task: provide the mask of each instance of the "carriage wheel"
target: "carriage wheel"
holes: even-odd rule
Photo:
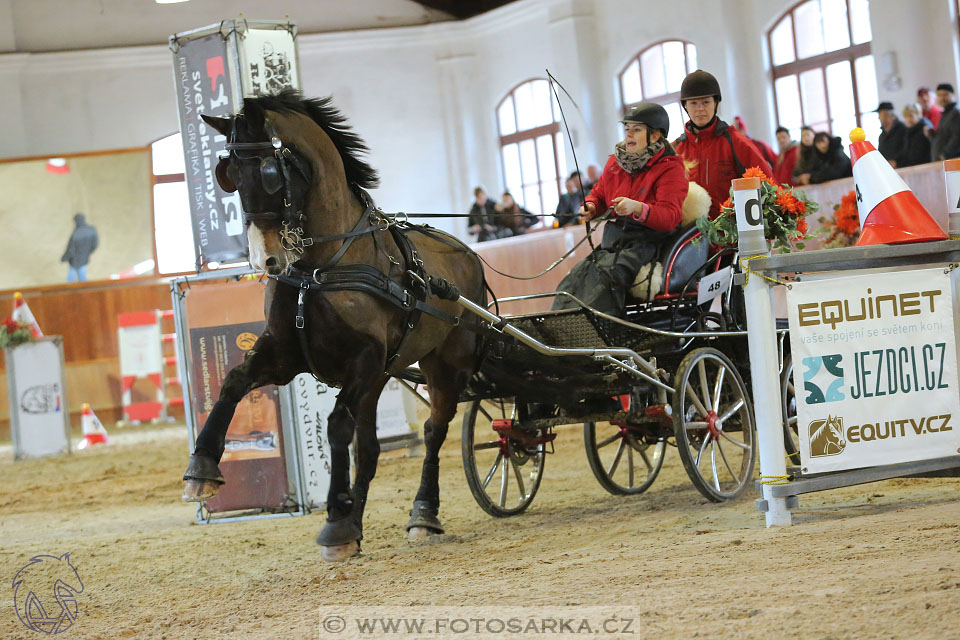
[[[675,376],[676,383],[673,404],[674,431],[681,459],[695,487],[708,499],[715,502],[733,499],[745,490],[752,478],[756,449],[753,410],[746,387],[735,366],[725,354],[715,348],[700,348],[691,352],[681,361]]]
[[[512,398],[504,399],[477,400],[472,403],[464,418],[461,444],[464,470],[469,487],[478,505],[489,514],[496,517],[506,517],[522,513],[533,501],[542,479],[545,455],[545,444],[525,445],[517,439],[501,434],[494,430],[494,421],[517,420],[516,407]]]
[[[796,466],[800,466],[801,462],[799,450],[799,444],[797,406],[793,377],[793,369],[792,354],[789,353],[785,355],[783,370],[781,374],[781,388],[783,419],[783,438],[788,462]]]
[[[616,495],[636,495],[644,492],[652,485],[662,466],[665,454],[666,442],[663,437],[658,437],[652,442],[631,425],[619,426],[614,424],[587,422],[584,426],[584,437],[586,454],[591,470],[602,487],[609,492]]]

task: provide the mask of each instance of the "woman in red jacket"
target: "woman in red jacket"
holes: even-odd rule
[[[685,131],[675,143],[677,153],[681,156],[687,165],[689,178],[707,190],[711,197],[710,219],[719,215],[721,204],[728,198],[732,180],[742,176],[747,168],[758,167],[768,176],[773,174],[772,168],[753,143],[739,132],[717,117],[717,108],[722,96],[718,82],[712,74],[698,69],[687,76],[681,84],[680,102],[690,119],[685,126]]]
[[[560,285],[559,290],[571,293],[593,308],[616,315],[623,315],[626,295],[642,266],[655,260],[660,245],[680,224],[682,207],[688,188],[683,163],[666,139],[669,123],[668,114],[661,105],[653,103],[642,103],[630,109],[622,121],[625,129],[624,140],[616,145],[614,154],[609,157],[602,174],[586,198],[580,212],[593,219],[610,210],[610,218],[605,225],[600,247],[575,267]],[[555,309],[576,306],[561,296],[554,304]]]

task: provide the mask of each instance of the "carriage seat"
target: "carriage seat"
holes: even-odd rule
[[[633,298],[642,301],[649,301],[660,295],[679,295],[689,278],[699,270],[709,257],[709,243],[704,240],[695,245],[694,239],[701,235],[694,221],[683,225],[663,242],[656,261],[642,267],[636,277],[630,293]],[[687,292],[696,293],[696,287],[690,287]]]

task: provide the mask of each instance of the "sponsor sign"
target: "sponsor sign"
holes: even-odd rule
[[[794,283],[787,293],[801,457],[805,473],[814,473],[889,464],[957,455],[960,442],[960,394],[958,390],[954,280],[944,269],[923,269]]]
[[[69,430],[69,418],[64,385],[62,345],[60,337],[48,337],[5,349],[6,356],[11,424],[11,435],[15,459],[32,456],[40,456],[69,452],[70,447]]]
[[[234,90],[227,42],[218,32],[191,39],[180,39],[174,57],[174,68],[182,139],[185,157],[185,175],[189,197],[196,255],[207,261],[235,261],[246,257],[247,252],[239,193],[225,193],[216,182],[215,169],[226,142],[225,137],[206,125],[200,118],[201,114],[223,117],[232,115],[237,109],[233,99]]]
[[[245,96],[256,96],[279,93],[283,89],[300,89],[295,41],[291,32],[284,29],[249,29],[242,35],[242,64],[243,92]]]

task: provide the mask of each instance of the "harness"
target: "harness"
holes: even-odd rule
[[[294,201],[291,182],[291,166],[309,182],[310,178],[302,160],[283,143],[270,123],[265,122],[265,131],[270,138],[268,142],[242,143],[236,141],[236,123],[235,119],[230,140],[225,146],[226,150],[242,160],[260,159],[260,175],[264,190],[271,194],[284,190],[284,212],[244,213],[245,222],[261,219],[282,221],[283,227],[279,234],[283,249],[302,255],[305,248],[316,244],[344,241],[337,252],[320,267],[310,268],[296,262],[289,265],[284,273],[270,277],[281,283],[298,289],[297,310],[295,324],[303,355],[312,374],[319,380],[321,377],[311,355],[306,332],[306,294],[310,291],[361,291],[384,301],[406,313],[400,339],[385,363],[387,371],[399,355],[402,347],[424,313],[454,326],[461,324],[459,318],[437,308],[426,301],[431,292],[443,299],[456,300],[460,294],[455,286],[443,279],[428,275],[417,249],[407,236],[408,231],[415,230],[454,247],[452,242],[423,226],[410,224],[401,216],[387,216],[376,206],[368,192],[353,184],[354,191],[366,208],[349,232],[312,238],[304,236],[303,224],[305,217]],[[401,254],[399,261],[387,253],[391,265],[389,275],[368,264],[338,264],[355,239],[370,233],[376,242],[378,234],[389,231]],[[390,278],[395,269],[405,276],[406,284]],[[238,152],[254,152],[252,157],[243,157]]]

